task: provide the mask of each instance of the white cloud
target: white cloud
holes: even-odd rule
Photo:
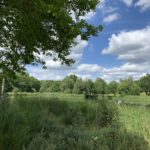
[[[124,74],[125,77],[127,74],[133,74],[145,72],[149,69],[148,68],[150,69],[148,65],[142,64],[136,64],[126,63],[118,67],[111,68],[107,69],[109,68],[104,68],[104,73],[113,75]]]
[[[121,78],[125,78],[129,76],[133,76],[134,79],[137,79],[143,75],[147,73],[150,73],[150,39],[148,38],[150,35],[150,26],[140,30],[127,31],[123,31],[118,34],[113,34],[109,40],[109,42],[108,47],[102,50],[102,54],[112,54],[117,56],[119,58],[117,59],[123,60],[124,64],[120,66],[111,68],[104,68],[102,77],[103,77],[108,80],[112,79],[117,80],[118,80]]]
[[[37,56],[42,60],[45,62],[45,66],[49,69],[66,69],[69,67],[66,65],[62,65],[60,61],[54,61],[52,57],[51,56],[47,56],[42,54],[34,54]]]
[[[114,5],[114,3],[112,4],[111,2],[111,5],[109,0],[100,0],[100,2],[98,6],[97,7],[98,10],[100,10],[102,15],[105,16],[109,14],[111,14],[117,11],[118,11],[119,8]]]
[[[137,6],[141,7],[141,8],[143,11],[149,9],[150,9],[150,0],[138,0],[138,2],[134,5]]]
[[[31,68],[33,69],[28,69],[29,74],[34,77],[40,80],[61,80],[65,77],[67,73],[63,71],[57,70],[53,70],[45,69],[47,70],[39,68],[33,68],[35,69]]]
[[[126,31],[121,32],[118,34],[113,34],[109,40],[109,42],[108,47],[102,50],[102,54],[112,54],[117,55],[117,56],[120,60],[124,60],[128,62],[137,63],[142,63],[150,61],[150,38],[147,37],[150,37],[150,26],[149,26],[145,28],[140,30]]]
[[[117,13],[113,13],[115,14],[111,14],[104,18],[103,21],[103,22],[108,23],[110,23],[118,19],[119,18],[119,14]]]
[[[71,55],[68,57],[70,57],[76,60],[80,59],[82,57],[84,49],[88,46],[88,41],[84,40],[83,39],[82,41],[80,36],[78,36],[75,42],[78,43],[76,46],[72,47],[71,51]]]
[[[129,77],[129,76],[133,77],[134,80],[139,79],[139,78],[149,72],[148,71],[148,70],[143,69],[145,68],[138,69],[140,70],[136,69],[135,70],[135,66],[136,68],[138,67],[142,67],[142,65],[139,66],[135,64],[131,64],[131,66],[125,66],[129,64],[126,64],[121,66],[107,69],[105,67],[103,74],[102,73],[102,78],[106,80],[106,81],[110,81],[114,80],[119,81],[120,79],[124,79]]]
[[[119,81],[121,79],[127,78],[131,75],[134,79],[138,79],[142,76],[149,72],[150,72],[150,64],[136,64],[126,63],[122,65],[117,67],[109,68],[105,68],[100,66],[96,64],[82,64],[73,69],[68,70],[64,70],[58,69],[60,70],[52,69],[46,69],[46,70],[39,68],[29,68],[28,70],[31,76],[33,76],[40,80],[61,80],[67,76],[67,75],[74,74],[83,79],[95,79],[98,77],[104,79],[108,82],[112,81],[113,80]]]
[[[136,2],[133,0],[123,0],[123,1],[128,7],[133,5],[136,6],[140,7],[142,11],[150,9],[150,0],[136,0]],[[135,3],[134,4],[134,2],[135,2]]]
[[[108,14],[116,12],[119,8],[111,6],[106,6],[108,7],[104,10],[106,14]]]
[[[101,67],[96,64],[82,64],[78,66],[76,71],[79,72],[85,72],[92,73],[101,72],[102,71],[102,67]]]
[[[128,7],[132,6],[133,2],[133,0],[123,0],[123,1]]]

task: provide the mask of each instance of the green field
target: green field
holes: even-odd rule
[[[9,99],[1,102],[0,109],[0,149],[5,150],[75,150],[85,150],[83,149],[92,150],[150,150],[150,109],[141,107],[137,107],[119,106],[115,104],[118,97],[117,97],[112,100],[103,100],[99,99],[98,101],[92,100],[85,100],[83,95],[68,94],[46,93],[34,93],[36,94],[24,93],[13,95],[11,92],[9,95]],[[129,96],[123,97],[124,101],[129,102],[132,100],[131,103],[149,103],[150,99],[142,95],[138,97],[134,96]]]

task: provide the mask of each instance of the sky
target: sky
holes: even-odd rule
[[[40,66],[34,66],[28,65],[26,68],[30,75],[40,80],[60,80],[69,75],[74,74],[83,79],[87,79],[88,78],[94,80],[97,78],[101,78],[108,82],[115,80],[117,81],[123,78],[127,78],[131,75],[135,80],[148,73],[150,73],[150,0],[101,0],[100,4],[97,7],[95,12],[90,12],[83,17],[87,22],[92,24],[96,26],[97,25],[102,24],[104,28],[102,32],[101,31],[97,37],[92,37],[87,41],[82,40],[79,35],[76,40],[79,43],[71,49],[71,57],[75,59],[76,63],[70,67],[64,65],[62,66],[60,62],[54,62],[51,58],[44,56],[40,57],[45,60],[47,68],[46,70],[41,68]]]

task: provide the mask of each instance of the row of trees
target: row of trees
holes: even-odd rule
[[[148,74],[135,81],[130,77],[127,79],[120,80],[120,82],[113,81],[109,83],[107,83],[102,79],[98,78],[94,81],[90,80],[91,79],[83,80],[74,75],[66,76],[63,80],[59,81],[47,80],[40,81],[32,77],[31,77],[27,74],[17,74],[15,78],[6,78],[5,91],[8,92],[19,92],[17,91],[24,92],[55,92],[70,93],[81,94],[85,93],[90,94],[112,94],[116,95],[118,93],[121,95],[140,95],[141,91],[146,93],[146,95],[150,95],[150,74]],[[0,82],[2,85],[2,78],[0,78]]]
[[[98,78],[97,78],[95,82],[89,79],[85,80],[83,80],[74,75],[69,75],[71,76],[67,76],[64,80],[60,81],[42,81],[41,84],[40,92],[57,92],[70,93],[81,94],[85,93],[92,94],[111,94],[109,93],[116,95],[116,93],[118,93],[122,95],[139,95],[142,90],[139,84],[131,78],[126,79],[124,80],[120,80],[120,82],[113,81],[108,84],[102,79]]]
[[[40,92],[60,92],[69,93],[82,94],[86,92],[87,93],[108,94],[112,94],[116,95],[118,93],[121,95],[140,95],[141,92],[145,92],[147,94],[145,95],[150,95],[150,74],[147,74],[147,75],[135,81],[130,77],[127,79],[120,80],[120,82],[113,81],[108,84],[103,79],[97,78],[95,82],[89,79],[85,80],[83,80],[74,75],[67,76],[64,80],[60,81],[41,81],[41,85]]]

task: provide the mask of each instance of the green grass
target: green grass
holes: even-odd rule
[[[150,109],[138,108],[129,107],[125,106],[121,106],[123,107],[119,107],[119,115],[120,121],[130,134],[131,133],[135,133],[139,135],[140,136],[144,137],[149,144],[150,146]]]
[[[19,94],[18,92],[18,95],[29,97],[40,97],[42,98],[43,96],[49,98],[59,98],[60,100],[67,101],[83,101],[84,99],[84,95],[82,94],[72,94],[56,93],[21,93]],[[144,105],[150,104],[150,96],[147,96],[143,93],[142,92],[140,96],[130,96],[132,95],[127,96],[123,96],[123,97],[119,95],[118,95],[114,97],[113,98],[114,101],[123,100],[124,102],[136,104],[146,104]],[[9,93],[10,98],[11,97],[14,97],[15,94],[13,93]],[[99,95],[100,100],[101,99],[101,95]],[[107,97],[106,95],[105,97]]]
[[[135,133],[140,136],[144,137],[145,139],[149,144],[150,147],[150,107],[146,108],[147,107],[138,107],[133,105],[132,107],[128,106],[120,106],[119,109],[119,117],[120,121],[130,134],[131,133]],[[146,96],[145,94],[141,94],[140,96],[129,96],[119,97],[121,96],[114,97],[115,102],[116,101],[121,100],[126,103],[134,104],[149,105],[150,103],[150,96]]]
[[[31,93],[22,93],[16,97],[10,92],[10,99],[5,101],[1,102],[0,107],[0,150],[69,150],[136,150],[149,150],[150,148],[149,125],[150,121],[149,110],[138,109],[136,108],[121,107],[117,108],[113,101],[105,101],[101,100],[97,101],[91,100],[85,100],[83,95],[50,93]]]
[[[127,103],[137,104],[141,104],[146,105],[150,104],[150,96],[147,96],[143,94],[139,95],[141,96],[122,96],[124,97],[118,96],[114,97],[113,99],[117,101],[120,100],[122,100]]]
[[[26,93],[18,93],[17,92],[17,96],[25,97],[23,96],[28,97],[34,98],[32,97],[40,98],[44,98],[42,97],[47,98],[58,98],[59,100],[66,101],[70,101],[68,102],[72,101],[73,102],[82,101],[84,100],[84,96],[83,94],[79,95],[81,94],[71,94],[57,93],[28,93],[24,92]],[[12,93],[9,93],[9,95],[12,99],[13,98],[16,96],[16,94]]]
[[[52,147],[57,150],[76,149],[97,149],[101,145],[96,141],[97,145],[94,145],[93,141],[93,137],[102,139],[105,137],[98,137],[102,134],[97,134],[101,131],[100,129],[106,128],[110,126],[116,117],[117,113],[114,105],[109,104],[104,102],[97,103],[93,103],[84,101],[75,101],[59,100],[58,98],[43,96],[32,96],[30,95],[26,96],[22,95],[14,98],[16,99],[6,100],[1,102],[0,109],[0,149],[5,150],[18,150],[25,149],[30,150],[35,149],[44,150],[48,150]],[[104,143],[101,144],[106,147]]]

